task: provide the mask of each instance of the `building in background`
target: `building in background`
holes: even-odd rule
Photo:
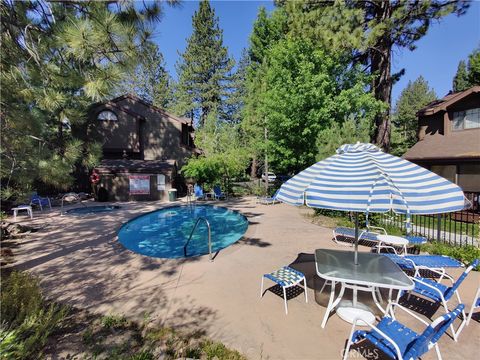
[[[480,192],[480,86],[476,86],[464,91],[450,94],[429,104],[417,113],[419,126],[418,131],[418,142],[403,155],[403,157],[428,169],[459,185],[467,194]],[[477,199],[472,199],[478,204],[478,194]]]
[[[89,135],[102,141],[103,158],[99,166],[94,169],[100,178],[96,185],[98,198],[121,201],[138,200],[167,200],[170,188],[183,188],[177,171],[196,150],[193,142],[194,130],[191,120],[175,116],[133,95],[124,95],[109,101],[93,105],[89,114],[90,120]]]

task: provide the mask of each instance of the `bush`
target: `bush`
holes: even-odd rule
[[[40,356],[49,336],[59,328],[67,313],[67,308],[59,306],[55,304],[47,304],[42,297],[39,285],[38,279],[25,272],[12,272],[9,276],[3,277],[1,285],[1,314],[2,322],[0,326],[0,352],[5,359],[18,359],[37,358],[42,356]]]
[[[470,264],[473,260],[480,257],[480,248],[476,247],[472,245],[460,246],[456,246],[449,244],[436,241],[434,242],[430,242],[421,246],[421,251],[427,252],[431,254],[444,255],[452,257],[466,264]],[[480,266],[476,268],[480,271]]]

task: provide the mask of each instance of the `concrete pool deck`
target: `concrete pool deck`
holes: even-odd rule
[[[156,202],[116,203],[123,208],[113,212],[83,216],[59,216],[59,210],[34,213],[34,220],[18,217],[22,223],[46,226],[41,230],[18,242],[22,245],[15,250],[15,266],[39,275],[46,293],[49,298],[103,314],[121,314],[140,320],[147,314],[156,322],[188,331],[201,330],[214,339],[238,350],[252,359],[339,359],[352,326],[333,313],[324,330],[320,326],[328,299],[328,291],[318,293],[323,281],[315,276],[313,253],[316,248],[351,249],[333,243],[331,229],[314,225],[302,216],[302,212],[309,211],[282,204],[270,205],[256,205],[253,197],[214,203],[241,211],[249,219],[250,225],[245,235],[239,242],[219,252],[213,263],[208,261],[208,256],[185,259],[159,259],[146,257],[127,250],[116,241],[116,232],[124,222],[138,215],[172,204]],[[259,296],[261,276],[284,265],[292,264],[307,275],[309,303],[305,304],[303,292],[288,301],[289,314],[285,315],[282,298],[268,290],[262,300]],[[444,359],[476,359],[480,339],[480,324],[477,316],[461,334],[457,344],[446,334],[439,342]],[[468,312],[480,280],[480,274],[473,271],[459,289]],[[434,359],[436,352],[432,349],[423,359]],[[414,306],[428,310],[425,304],[417,302]],[[372,304],[368,296],[361,296],[363,302]],[[456,278],[461,270],[449,272]],[[359,353],[352,354],[351,358],[362,358]],[[442,309],[438,309],[433,318],[442,314]],[[370,251],[368,247],[359,247],[364,251]]]

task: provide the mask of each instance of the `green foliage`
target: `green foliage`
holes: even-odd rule
[[[478,48],[475,50],[469,55],[468,60],[468,79],[471,87],[472,86],[480,85],[480,48]]]
[[[406,88],[402,91],[397,101],[394,114],[393,121],[392,149],[391,150],[392,154],[400,156],[417,142],[417,136],[418,122],[416,114],[420,109],[436,99],[436,95],[433,89],[430,89],[427,81],[421,76],[413,82],[409,81]]]
[[[197,182],[212,187],[217,184],[224,184],[225,190],[229,191],[231,186],[230,181],[242,175],[248,164],[248,156],[244,145],[241,141],[238,125],[227,123],[218,119],[215,113],[210,113],[207,119],[205,126],[196,132],[196,145],[203,150],[203,154],[199,156],[192,156],[182,168],[182,174],[186,177],[194,178]]]
[[[40,290],[38,279],[25,272],[14,272],[9,275],[2,277],[1,290],[1,316],[2,322],[0,326],[0,352],[5,359],[22,359],[37,358],[41,355],[43,348],[46,344],[49,336],[60,326],[67,313],[67,308],[51,304],[47,304],[43,299]]]
[[[452,257],[466,264],[470,264],[474,259],[480,258],[480,248],[472,245],[460,246],[455,246],[451,244],[441,242],[433,241],[435,242],[430,242],[421,246],[421,250],[432,254],[444,255]],[[480,270],[480,266],[479,268],[476,270]]]
[[[124,80],[117,91],[120,96],[126,93],[133,94],[163,109],[167,109],[172,105],[173,97],[172,80],[166,69],[163,56],[158,47],[155,43],[149,42],[143,47],[145,48],[139,59],[134,59],[135,64],[130,70],[125,73]]]
[[[402,0],[388,1],[369,1],[337,0],[332,2],[314,1],[284,1],[280,2],[288,14],[289,26],[293,34],[311,39],[316,44],[335,53],[348,51],[352,56],[350,60],[353,64],[360,63],[367,65],[369,72],[373,76],[371,89],[377,100],[384,102],[387,106],[387,110],[377,115],[371,140],[384,149],[388,150],[390,145],[390,117],[389,110],[391,99],[392,85],[403,74],[403,70],[396,74],[391,74],[391,54],[394,47],[404,47],[414,51],[416,42],[426,34],[433,19],[438,20],[447,15],[453,13],[460,15],[465,12],[469,4],[465,2],[448,2],[439,0],[423,1],[406,1]]]
[[[330,144],[330,139],[325,137],[325,133],[321,134],[322,130],[341,127],[344,122],[350,120],[343,132],[358,128],[367,136],[374,115],[382,108],[382,103],[375,100],[372,95],[364,91],[367,81],[358,68],[351,68],[346,60],[340,56],[331,54],[310,42],[300,39],[288,38],[277,43],[269,53],[269,66],[266,76],[266,89],[263,99],[263,109],[267,123],[269,141],[267,147],[273,168],[280,172],[288,173],[297,172],[312,164],[317,159],[318,149],[311,144],[317,140],[321,153],[324,145]]]
[[[208,0],[204,0],[199,3],[199,8],[192,17],[193,33],[187,41],[186,51],[181,55],[181,59],[177,64],[177,71],[179,80],[175,90],[176,103],[173,109],[177,114],[187,116],[197,120],[202,127],[211,111],[218,111],[221,116],[224,112],[223,101],[226,95],[226,84],[229,80],[229,73],[235,62],[229,58],[227,49],[223,44],[223,31],[219,28],[218,19]]]
[[[0,5],[0,12],[2,22],[0,72],[2,86],[1,149],[1,162],[2,198],[17,196],[29,190],[35,181],[41,181],[61,189],[67,189],[72,183],[71,173],[78,167],[90,167],[98,161],[100,147],[88,134],[87,113],[92,102],[102,100],[111,95],[135,59],[140,58],[149,35],[152,22],[157,21],[161,9],[157,3],[112,2],[73,2],[3,1]]]
[[[462,59],[459,63],[456,74],[455,75],[453,81],[453,91],[456,92],[464,91],[470,87],[470,84],[468,76],[467,66],[465,61]]]
[[[458,92],[466,90],[474,86],[480,85],[480,48],[476,48],[468,57],[468,61],[462,60],[460,61],[455,75],[453,81],[453,91]]]
[[[205,355],[206,359],[213,359],[218,358],[216,359],[235,360],[243,360],[246,358],[241,354],[235,350],[228,349],[224,344],[218,342],[214,342],[210,340],[204,340],[200,346],[201,352]]]
[[[103,327],[109,329],[120,329],[128,327],[129,324],[127,319],[124,316],[120,315],[106,315],[101,318],[100,321]]]

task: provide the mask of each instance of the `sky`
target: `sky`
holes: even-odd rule
[[[409,81],[413,81],[421,74],[428,82],[430,87],[434,89],[438,97],[446,95],[452,86],[452,80],[456,72],[459,61],[466,58],[475,48],[480,46],[480,0],[474,0],[466,15],[459,17],[451,14],[437,22],[432,23],[427,34],[416,43],[417,49],[412,52],[406,49],[394,49],[392,72],[397,72],[404,67],[405,75],[394,85],[392,97],[394,107],[397,98]],[[225,0],[221,1],[210,1],[219,19],[219,23],[224,35],[224,43],[227,47],[231,56],[238,60],[243,48],[248,48],[249,38],[259,7],[264,6],[269,12],[274,9],[273,1],[246,1]],[[178,53],[184,51],[187,39],[192,33],[192,16],[198,8],[198,1],[184,1],[180,6],[172,7],[165,6],[164,16],[160,24],[156,26],[154,39],[158,44],[164,56],[167,68],[171,75],[176,78],[175,64],[179,57]]]

